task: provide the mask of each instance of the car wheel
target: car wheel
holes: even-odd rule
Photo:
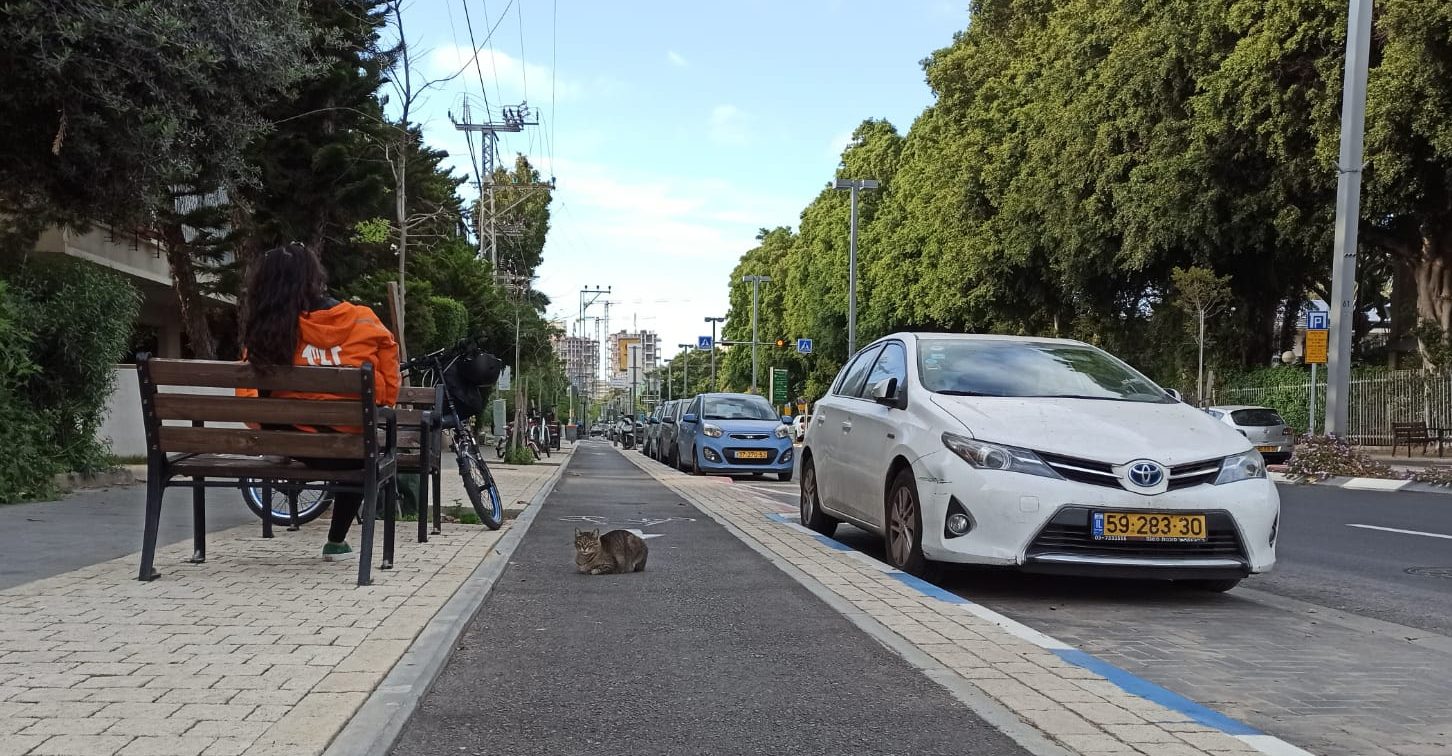
[[[818,533],[830,537],[834,534],[839,522],[821,511],[814,465],[809,459],[803,462],[802,469],[803,476],[800,484],[799,507],[801,524]]]
[[[691,457],[689,465],[689,473],[692,475],[700,475],[701,471],[698,462],[698,449],[694,446],[691,451]]]
[[[928,572],[928,564],[921,547],[922,532],[922,517],[914,479],[910,470],[904,470],[894,479],[887,501],[886,553],[890,564],[906,573],[920,577]]]
[[[1223,593],[1235,588],[1242,580],[1238,578],[1231,579],[1221,579],[1187,580],[1183,582],[1186,587],[1209,592]]]

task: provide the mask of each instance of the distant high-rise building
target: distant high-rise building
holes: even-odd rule
[[[654,369],[660,364],[660,345],[659,336],[655,331],[642,330],[632,332],[620,331],[610,335],[608,345],[609,375],[612,379],[622,377],[629,381],[629,346],[639,346],[639,364],[635,366],[641,371],[638,378],[643,380],[646,372]]]
[[[558,336],[552,340],[555,353],[562,363],[569,380],[579,394],[588,398],[593,398],[598,385],[600,357],[599,342],[594,339],[571,336]]]

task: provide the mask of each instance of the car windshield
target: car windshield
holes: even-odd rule
[[[1149,380],[1110,355],[1088,346],[1038,342],[929,339],[920,343],[918,357],[921,382],[928,391],[950,395],[1039,398],[1075,398],[1172,404],[1173,399]]]
[[[1284,421],[1275,411],[1263,408],[1237,410],[1231,413],[1232,419],[1236,425],[1247,427],[1268,427],[1284,425]]]
[[[739,396],[724,396],[708,397],[704,399],[703,419],[728,420],[777,420],[778,416],[772,406],[763,397],[743,395]]]

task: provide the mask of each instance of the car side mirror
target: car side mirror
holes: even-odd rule
[[[895,376],[876,382],[872,388],[872,399],[879,404],[895,408],[902,408],[902,403],[898,395],[898,380]]]
[[[782,424],[787,425],[792,424],[793,420],[792,416],[786,415],[782,415],[781,420]]]
[[[693,413],[688,413],[683,416],[682,421],[688,424],[693,424],[697,422],[697,416]]]
[[[1182,402],[1183,400],[1182,395],[1176,389],[1170,388],[1165,388],[1165,392],[1178,402]]]

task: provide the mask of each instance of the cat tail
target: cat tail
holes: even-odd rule
[[[633,571],[638,572],[644,571],[649,552],[647,551],[642,554],[639,561],[636,565]]]

